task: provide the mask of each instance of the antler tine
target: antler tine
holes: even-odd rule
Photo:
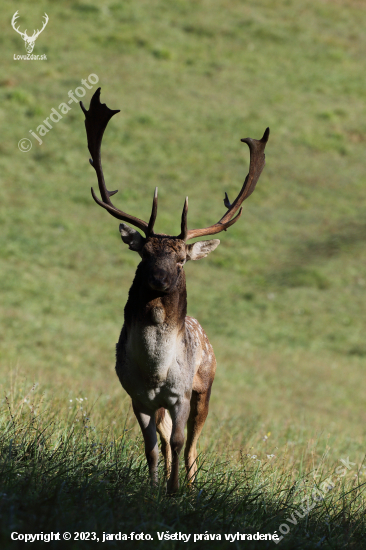
[[[158,203],[158,187],[155,187],[154,195],[153,199],[152,210],[147,230],[146,237],[147,237],[154,234],[153,228],[156,220]]]
[[[188,197],[186,197],[182,213],[181,224],[181,232],[179,236],[177,238],[181,239],[185,241],[187,240],[187,236],[188,232],[187,227],[187,223],[188,203]]]
[[[261,140],[257,140],[250,138],[240,139],[249,146],[250,154],[250,163],[249,172],[245,179],[244,183],[241,190],[233,203],[230,203],[226,192],[225,195],[224,204],[228,209],[227,213],[215,224],[209,227],[201,229],[194,229],[187,232],[186,240],[202,236],[216,234],[228,228],[236,222],[242,214],[242,210],[241,206],[242,202],[250,196],[254,190],[265,164],[265,156],[264,151],[269,135],[269,127],[265,131]],[[233,219],[233,217],[239,209],[238,213]]]
[[[89,110],[86,110],[82,102],[79,103],[85,115],[85,124],[89,150],[92,158],[88,160],[95,170],[97,175],[99,188],[102,200],[98,199],[92,187],[91,192],[94,200],[116,218],[130,223],[145,233],[146,237],[152,232],[156,217],[157,211],[157,188],[155,191],[151,216],[149,224],[116,208],[112,203],[110,199],[117,191],[108,191],[105,182],[101,162],[101,146],[103,135],[109,121],[120,110],[111,110],[106,105],[100,103],[100,94],[101,88],[98,88],[91,99]]]

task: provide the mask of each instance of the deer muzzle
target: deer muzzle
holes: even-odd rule
[[[149,274],[148,279],[148,283],[151,288],[156,291],[165,292],[169,290],[170,286],[170,277],[168,272],[164,270],[159,268],[154,268]]]

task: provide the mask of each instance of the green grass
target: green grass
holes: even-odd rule
[[[289,510],[284,503],[295,480],[304,480],[322,464],[326,476],[347,455],[356,464],[361,484],[365,449],[365,356],[366,266],[364,205],[366,201],[364,67],[366,9],[359,0],[257,1],[50,2],[12,2],[4,0],[1,40],[3,69],[0,80],[0,242],[1,328],[0,332],[1,390],[9,399],[13,422],[4,396],[3,407],[4,492],[15,496],[12,507],[4,500],[3,525],[3,547],[10,547],[9,526],[31,524],[40,531],[73,524],[73,511],[87,492],[86,506],[79,527],[94,525],[117,530],[127,509],[126,529],[135,530],[145,522],[151,530],[168,514],[164,529],[204,530],[248,529],[277,528]],[[115,204],[138,217],[148,219],[154,187],[159,185],[158,231],[177,234],[185,195],[189,195],[189,228],[210,225],[222,216],[225,190],[233,200],[247,172],[248,152],[240,137],[260,137],[267,126],[271,127],[264,172],[238,223],[222,235],[220,247],[205,260],[187,266],[188,311],[201,322],[212,342],[218,362],[209,415],[200,445],[204,464],[226,464],[219,470],[239,484],[231,494],[232,482],[224,477],[216,496],[214,476],[202,471],[197,488],[173,501],[149,493],[139,434],[129,408],[129,400],[114,374],[114,348],[123,320],[123,310],[138,258],[121,243],[117,222],[94,204],[89,189],[97,180],[88,160],[83,114],[76,104],[29,153],[21,153],[16,144],[38,126],[91,73],[98,74],[103,103],[122,112],[112,119],[104,136],[102,158],[108,189],[119,189]],[[322,544],[329,548],[360,547],[363,527],[358,515],[364,508],[356,489],[332,508],[326,521],[323,505],[304,520],[280,544],[312,548],[328,533]],[[278,479],[286,479],[283,492],[271,477],[265,495],[249,504],[255,483],[247,488],[243,476],[252,476],[249,464],[240,462],[240,453],[266,461],[267,454],[277,455],[272,465]],[[45,11],[51,20],[36,42],[34,53],[47,53],[47,61],[13,61],[13,54],[25,54],[24,43],[9,23],[17,8],[21,30],[37,28]],[[95,404],[89,415],[97,431],[88,439],[80,428],[75,442],[58,451],[61,434],[71,439],[75,399],[82,397]],[[34,439],[34,425],[48,434],[38,462],[33,454],[24,460],[8,451],[13,438],[21,456]],[[42,407],[29,416],[15,412],[34,382]],[[117,441],[99,463],[93,453],[92,442]],[[70,477],[70,490],[47,505],[46,493],[53,496]],[[100,489],[104,470],[114,475],[111,491]],[[52,462],[61,475],[43,474],[47,462]],[[88,463],[92,467],[90,487],[83,489]],[[125,486],[116,479],[131,462]],[[341,483],[325,500],[342,496]],[[26,480],[34,489],[21,501]],[[204,483],[209,492],[194,504]],[[106,466],[117,453],[121,465]],[[263,461],[257,475],[266,480]],[[113,494],[121,505],[114,513]],[[86,106],[96,86],[83,98]]]
[[[94,424],[95,407],[82,398],[71,399],[67,408],[58,402],[41,400],[33,386],[24,398],[14,384],[11,395],[6,397],[0,418],[1,428],[0,446],[1,478],[0,511],[2,519],[1,542],[7,547],[9,531],[19,533],[71,533],[88,532],[98,541],[70,541],[70,548],[82,548],[102,542],[104,533],[124,534],[143,533],[152,537],[151,547],[177,549],[181,543],[174,540],[159,542],[158,533],[183,533],[192,535],[187,547],[195,547],[194,535],[215,536],[213,547],[222,548],[231,547],[225,536],[241,533],[253,537],[255,533],[270,534],[288,532],[280,542],[282,548],[292,548],[301,542],[301,548],[314,548],[324,542],[324,547],[341,548],[352,546],[351,542],[360,544],[365,535],[363,467],[347,462],[329,465],[325,455],[317,459],[313,441],[303,454],[298,470],[290,467],[288,452],[277,457],[272,453],[263,457],[242,451],[227,451],[220,441],[214,451],[201,453],[199,459],[199,478],[194,487],[188,489],[182,471],[180,492],[174,497],[167,497],[162,467],[160,471],[161,484],[152,490],[149,485],[141,438],[131,437],[131,418],[128,410],[121,427],[115,428],[116,405],[107,408],[108,429]],[[251,548],[273,548],[274,542],[251,542]],[[130,548],[145,544],[129,540],[124,545]],[[109,540],[110,547],[117,547],[121,542]]]

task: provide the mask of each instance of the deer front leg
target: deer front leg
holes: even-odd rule
[[[145,453],[149,469],[149,472],[152,486],[156,486],[158,483],[158,461],[159,453],[157,439],[155,416],[154,412],[150,412],[146,410],[138,403],[132,400],[133,409],[141,429],[143,435],[145,446]]]
[[[173,494],[177,492],[179,488],[179,456],[184,444],[184,430],[189,416],[190,408],[190,399],[184,399],[184,401],[178,401],[174,407],[170,408],[170,412],[172,419],[172,432],[170,442],[172,457],[171,473],[167,485],[167,490],[168,494]]]
[[[196,477],[198,467],[197,462],[197,452],[196,445],[208,414],[209,402],[211,391],[211,384],[206,392],[199,393],[193,390],[190,405],[190,412],[187,425],[187,438],[185,452],[185,461],[188,481],[188,485],[194,482]]]
[[[168,413],[164,408],[161,408],[156,411],[155,415],[155,419],[157,430],[160,436],[161,442],[161,450],[164,458],[165,466],[165,475],[167,479],[170,477],[172,457],[171,456],[170,440],[172,431],[172,422],[171,418]]]

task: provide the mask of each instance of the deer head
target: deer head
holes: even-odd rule
[[[27,53],[32,53],[34,48],[35,42],[39,35],[44,29],[47,24],[49,19],[46,13],[44,15],[45,20],[41,30],[37,29],[37,31],[34,31],[32,36],[28,36],[26,30],[23,32],[20,31],[19,28],[15,27],[15,23],[19,16],[17,10],[12,19],[11,23],[14,30],[19,33],[25,42],[25,46]]]
[[[92,157],[89,161],[95,170],[97,175],[101,200],[97,196],[91,187],[92,198],[113,216],[121,221],[128,222],[144,233],[145,237],[138,231],[124,223],[120,224],[120,231],[123,242],[129,245],[130,249],[139,253],[142,258],[142,262],[146,267],[146,283],[153,289],[163,292],[168,292],[173,289],[178,279],[183,266],[187,260],[197,260],[205,257],[219,245],[220,241],[216,239],[189,244],[185,242],[196,237],[212,235],[225,231],[238,220],[242,213],[241,203],[249,197],[254,190],[265,164],[264,150],[269,137],[269,129],[267,128],[261,140],[247,138],[240,140],[249,146],[250,152],[250,165],[249,172],[239,193],[235,200],[231,204],[226,192],[224,202],[227,211],[217,223],[205,228],[187,230],[188,196],[185,200],[181,220],[181,232],[177,237],[154,232],[154,227],[157,214],[158,202],[158,188],[155,188],[150,218],[148,223],[117,208],[112,203],[110,197],[117,193],[117,190],[108,192],[104,179],[101,162],[101,144],[104,131],[109,121],[120,110],[111,110],[104,104],[100,104],[100,87],[91,98],[89,110],[86,110],[82,102],[80,104],[85,116],[85,123],[89,150]]]

